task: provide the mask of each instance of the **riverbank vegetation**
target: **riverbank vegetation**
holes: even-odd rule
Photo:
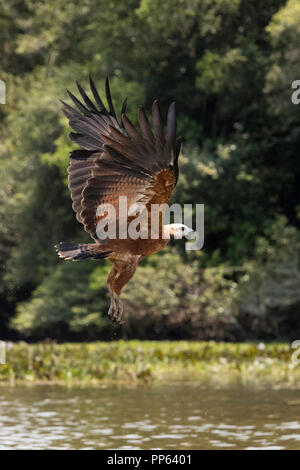
[[[298,0],[167,0],[163,2],[156,0],[52,0],[0,0],[1,79],[6,83],[6,104],[0,105],[0,339],[38,341],[50,338],[61,342],[107,340],[113,338],[217,340],[221,341],[282,340],[291,341],[300,337],[300,270],[299,266],[300,182],[300,107],[291,102],[292,82],[300,79],[300,9]],[[178,133],[183,139],[179,179],[173,202],[205,205],[205,241],[202,251],[185,252],[183,242],[175,241],[164,252],[145,259],[124,293],[127,314],[125,327],[117,330],[107,318],[108,301],[105,283],[109,266],[104,262],[66,262],[59,259],[53,246],[61,241],[87,242],[89,238],[75,218],[66,181],[69,153],[74,147],[68,137],[69,129],[60,109],[59,99],[69,100],[65,88],[76,91],[76,78],[87,90],[89,72],[103,93],[105,77],[109,76],[116,110],[127,95],[129,116],[136,124],[137,106],[142,104],[149,113],[153,99],[159,98],[164,116],[170,102],[176,99],[178,112]],[[15,346],[12,354],[34,354],[43,346]],[[28,377],[40,374],[42,369],[33,365]],[[112,369],[101,366],[98,374],[113,374]],[[18,369],[8,367],[9,372],[18,378]],[[53,374],[65,374],[64,367]]]
[[[300,388],[300,364],[292,363],[292,355],[294,351],[289,344],[283,343],[266,344],[262,343],[231,343],[171,341],[121,341],[110,342],[55,344],[48,341],[36,344],[18,343],[8,343],[6,364],[0,366],[0,384],[11,383],[9,384],[25,383],[29,384],[50,383],[92,385],[100,385],[104,383],[121,383],[131,385],[147,383],[170,383],[176,381],[192,381],[223,386],[234,383],[290,388]]]

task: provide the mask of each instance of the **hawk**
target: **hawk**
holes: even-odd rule
[[[61,242],[56,247],[59,257],[67,260],[106,259],[113,263],[107,281],[111,302],[108,314],[115,321],[122,323],[123,305],[119,297],[123,288],[133,276],[140,261],[147,256],[163,249],[172,238],[181,238],[193,231],[181,223],[164,225],[161,214],[153,237],[151,209],[155,205],[167,205],[178,178],[178,159],[180,148],[180,141],[176,137],[176,120],[175,101],[169,107],[165,133],[158,102],[154,101],[152,107],[152,120],[153,132],[142,106],[138,111],[140,133],[126,115],[126,98],[122,106],[121,119],[117,118],[111,96],[108,78],[106,81],[106,92],[107,108],[104,104],[90,76],[90,86],[94,101],[90,99],[80,84],[76,82],[82,101],[78,100],[69,90],[66,91],[77,109],[62,101],[64,114],[68,118],[70,127],[74,130],[69,136],[80,148],[71,152],[68,173],[69,187],[76,217],[95,242],[90,244],[80,244]],[[115,236],[99,237],[99,222],[113,222],[109,207],[114,209],[114,217],[117,224]],[[139,238],[121,236],[121,227],[127,229],[131,223],[137,219],[136,212],[139,212],[139,223],[141,234]],[[126,197],[128,209],[125,219],[120,210],[120,197]]]

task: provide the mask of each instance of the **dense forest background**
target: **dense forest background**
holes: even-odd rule
[[[299,258],[300,198],[300,107],[291,103],[292,82],[300,78],[300,2],[277,0],[120,0],[0,0],[0,77],[7,85],[7,104],[0,106],[0,266],[0,339],[12,338],[71,340],[113,339],[117,337],[215,339],[224,340],[300,338],[300,281]],[[103,92],[105,76],[109,76],[115,105],[117,109],[127,95],[129,116],[136,122],[137,106],[143,104],[148,111],[154,98],[159,98],[163,112],[171,101],[176,99],[178,112],[178,130],[183,139],[179,181],[172,201],[205,204],[205,243],[202,251],[185,252],[183,242],[174,242],[163,252],[145,260],[124,292],[127,311],[126,324],[122,327],[113,327],[107,317],[108,299],[105,284],[109,266],[104,262],[61,262],[53,246],[60,241],[88,241],[72,210],[66,178],[69,152],[74,148],[68,137],[69,129],[60,109],[59,98],[67,101],[65,88],[75,92],[75,79],[87,86],[89,72]]]

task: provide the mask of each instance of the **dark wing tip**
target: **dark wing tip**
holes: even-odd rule
[[[140,129],[141,129],[143,136],[147,141],[153,145],[155,144],[154,137],[147,116],[143,107],[144,106],[139,106],[138,111]]]
[[[160,109],[159,103],[157,99],[156,98],[153,102],[152,107],[152,122],[156,138],[160,143],[162,145],[164,145],[165,141],[163,126]]]
[[[60,102],[62,106],[62,110],[63,110],[69,106],[66,102],[61,99],[59,99],[59,103]]]
[[[89,114],[89,110],[67,89],[68,90],[66,90],[69,96],[78,109],[84,114]]]
[[[126,97],[123,102],[121,111],[121,115],[124,114],[125,114],[127,105],[127,97]]]
[[[172,148],[175,149],[176,141],[176,103],[174,100],[169,107],[167,117],[167,140]]]
[[[85,91],[79,83],[80,82],[76,81],[77,89],[78,87],[79,92],[81,95],[86,105],[90,111],[93,111],[97,113],[98,111],[94,104],[87,95]]]
[[[89,76],[89,81],[91,90],[95,100],[98,105],[101,112],[103,113],[107,113],[107,111],[101,98],[97,90],[94,82],[90,74]]]
[[[63,106],[62,107],[62,111],[66,117],[70,120],[76,118],[81,118],[82,115],[81,115],[79,111],[71,106],[67,103],[62,100],[59,100]]]
[[[182,138],[180,137],[179,136],[176,140],[175,152],[176,156],[176,160],[177,160],[180,152],[182,142]]]
[[[116,119],[117,119],[115,111],[112,100],[111,95],[109,81],[108,77],[106,77],[105,86],[107,102],[108,102],[109,110],[110,114]]]

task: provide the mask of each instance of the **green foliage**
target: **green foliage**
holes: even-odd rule
[[[41,1],[0,0],[0,38],[2,47],[0,78],[7,83],[7,104],[0,107],[1,168],[0,181],[0,256],[1,336],[13,334],[9,327],[10,322],[19,332],[40,337],[46,335],[62,339],[68,334],[88,338],[109,336],[113,330],[106,319],[107,303],[105,284],[107,266],[87,261],[81,264],[61,262],[57,257],[53,246],[60,241],[88,241],[88,236],[75,220],[67,187],[66,170],[69,152],[75,147],[68,138],[66,122],[61,113],[58,99],[66,99],[65,87],[75,91],[75,78],[86,86],[90,72],[102,91],[105,77],[109,76],[117,111],[127,95],[129,116],[136,122],[136,107],[142,103],[149,112],[153,98],[159,98],[164,115],[171,100],[176,99],[179,113],[178,128],[184,142],[180,163],[181,174],[173,199],[180,203],[205,203],[205,244],[202,252],[184,253],[182,244],[176,243],[164,254],[151,257],[140,267],[124,294],[128,307],[128,321],[123,333],[128,336],[244,338],[267,334],[288,336],[298,328],[296,318],[298,267],[287,247],[295,247],[299,220],[299,110],[291,101],[291,82],[300,78],[299,53],[299,1],[269,0],[264,2],[237,0],[127,0]],[[269,226],[274,232],[273,238],[266,232]]]
[[[62,340],[65,334],[71,333],[84,332],[91,338],[97,338],[99,334],[110,336],[113,332],[113,327],[105,314],[109,305],[105,283],[109,267],[105,265],[93,271],[94,266],[87,263],[66,262],[58,265],[43,281],[34,292],[30,302],[19,303],[17,311],[17,315],[12,322],[12,326],[24,333],[35,332],[36,337],[51,334]],[[96,272],[99,283],[94,280]]]
[[[140,266],[132,280],[128,285],[123,295],[127,310],[126,322],[123,328],[125,333],[131,337],[138,335],[143,338],[152,337],[193,338],[214,337],[218,336],[217,325],[228,322],[230,325],[229,312],[230,291],[233,287],[232,282],[224,277],[224,268],[221,266],[200,271],[197,261],[190,260],[184,267],[179,255],[171,251],[151,258],[145,266]],[[225,328],[219,334],[219,340],[226,335]]]
[[[272,55],[272,65],[267,73],[266,77],[265,92],[267,96],[270,112],[276,116],[281,128],[281,132],[285,131],[289,133],[290,126],[299,126],[299,112],[298,107],[291,102],[291,97],[293,90],[291,87],[293,81],[299,79],[300,73],[300,63],[299,65],[300,51],[299,43],[300,37],[299,25],[300,17],[300,6],[298,0],[289,0],[274,16],[267,28],[273,46]]]
[[[236,301],[239,311],[239,318],[247,317],[252,328],[256,330],[256,334],[260,335],[260,328],[266,334],[277,334],[282,337],[289,335],[289,323],[293,323],[294,334],[297,336],[300,326],[299,317],[300,295],[300,244],[299,233],[295,227],[288,226],[286,218],[282,216],[276,222],[266,229],[265,237],[258,238],[254,259],[244,264],[244,272],[240,279],[236,295]]]

